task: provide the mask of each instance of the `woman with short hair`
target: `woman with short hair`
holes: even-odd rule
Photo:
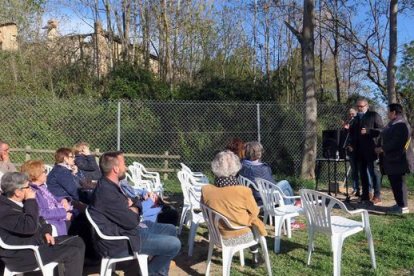
[[[38,204],[40,216],[44,218],[48,223],[55,226],[59,236],[63,235],[67,235],[67,223],[72,219],[72,207],[67,198],[63,197],[55,198],[46,187],[46,170],[44,166],[44,162],[40,160],[30,160],[22,164],[21,171],[27,174],[29,178],[29,184],[34,191],[36,191],[36,200]]]
[[[214,185],[209,184],[202,187],[202,202],[210,208],[225,216],[233,224],[237,226],[248,226],[248,228],[244,228],[240,230],[229,230],[224,227],[220,229],[223,239],[223,243],[229,245],[234,245],[240,243],[245,243],[254,239],[254,234],[256,233],[262,236],[266,236],[267,234],[264,224],[258,217],[259,209],[253,197],[251,190],[247,187],[240,185],[236,176],[241,167],[239,159],[232,151],[224,151],[217,154],[211,164],[212,170],[215,176],[215,180]],[[260,261],[258,250],[258,246],[254,246],[251,250],[253,255],[253,267],[258,266]],[[258,232],[253,232],[254,227]]]

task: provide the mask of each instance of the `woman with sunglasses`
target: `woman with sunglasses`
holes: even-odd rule
[[[40,216],[44,218],[48,223],[54,225],[56,228],[58,236],[67,235],[67,227],[72,217],[72,210],[73,208],[66,197],[55,198],[46,187],[46,172],[43,161],[39,160],[30,160],[22,164],[21,171],[27,174],[30,182],[29,185],[36,193],[36,200],[38,204]]]

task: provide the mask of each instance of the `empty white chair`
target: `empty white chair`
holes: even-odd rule
[[[302,203],[308,224],[308,252],[307,263],[309,266],[312,252],[314,249],[314,236],[316,232],[319,232],[330,236],[333,254],[334,270],[334,275],[339,276],[341,272],[341,259],[343,242],[347,237],[362,231],[364,231],[367,238],[370,251],[372,267],[376,269],[376,263],[374,247],[369,221],[369,218],[367,210],[361,209],[350,211],[347,209],[344,203],[328,195],[313,190],[303,189],[300,192]],[[331,210],[335,206],[339,206],[341,210],[350,215],[360,214],[363,221],[357,221],[349,219],[345,217],[333,215]]]
[[[187,166],[183,163],[180,163],[181,166],[183,171],[189,172],[190,174],[201,182],[204,183],[208,183],[209,181],[208,177],[204,174],[201,172],[195,172],[193,171]]]
[[[188,192],[190,204],[189,213],[188,211],[189,216],[189,220],[191,224],[190,227],[190,232],[188,238],[188,243],[189,247],[188,252],[188,256],[192,256],[193,253],[194,243],[195,238],[199,224],[205,222],[203,215],[200,208],[201,192],[202,191],[197,191],[191,186],[189,187],[188,188]]]
[[[133,162],[133,166],[139,169],[137,177],[139,180],[139,182],[145,182],[149,181],[150,185],[151,183],[150,190],[151,192],[155,192],[159,194],[162,198],[163,194],[163,186],[160,179],[160,174],[157,172],[150,172],[146,170],[146,169],[141,163],[137,162]]]
[[[36,259],[38,266],[38,268],[32,271],[38,271],[40,270],[42,272],[43,276],[48,276],[53,275],[54,268],[59,264],[56,262],[52,262],[48,264],[44,265],[40,254],[38,246],[30,245],[11,245],[5,244],[1,238],[0,239],[0,247],[7,250],[32,250]],[[8,269],[6,265],[5,267],[3,276],[23,275],[24,272],[30,272],[28,271],[12,271]],[[59,275],[62,275],[62,272],[59,268]]]
[[[126,177],[126,178],[128,182],[132,182],[132,186],[133,188],[143,190],[141,189],[146,189],[147,191],[151,191],[153,185],[151,180],[144,180],[142,177],[140,168],[133,165],[129,165],[131,166],[128,166],[129,174],[127,172]]]
[[[148,276],[148,255],[139,254],[135,251],[134,254],[130,256],[117,258],[108,257],[108,256],[102,258],[100,272],[100,276],[110,276],[115,269],[116,263],[130,260],[137,259],[141,271],[141,275]],[[126,240],[130,243],[130,239],[126,236],[109,236],[102,233],[102,232],[92,218],[89,213],[88,208],[86,208],[85,213],[88,220],[100,238],[106,240]]]
[[[280,253],[280,243],[282,227],[285,223],[289,224],[287,227],[289,236],[290,220],[292,218],[298,216],[303,213],[303,209],[300,207],[292,205],[286,205],[284,201],[283,192],[273,183],[264,179],[256,178],[256,182],[263,202],[263,209],[269,216],[274,217],[275,225],[275,232],[274,253]]]
[[[257,244],[260,244],[264,257],[268,274],[268,275],[272,275],[266,240],[264,236],[256,237],[259,235],[255,235],[255,239],[249,242],[243,244],[239,244],[235,246],[226,246],[223,242],[221,234],[219,230],[219,225],[225,225],[229,229],[239,230],[242,229],[247,228],[247,226],[235,226],[231,224],[227,218],[210,208],[203,204],[200,205],[204,218],[207,224],[209,232],[209,247],[207,263],[206,275],[209,275],[213,250],[215,246],[222,249],[222,256],[223,270],[222,275],[226,276],[230,275],[230,271],[233,254],[240,251],[240,261],[242,266],[244,266],[244,257],[243,250]]]

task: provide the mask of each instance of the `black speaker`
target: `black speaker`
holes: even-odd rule
[[[345,145],[347,138],[347,133],[349,133],[345,130],[324,130],[322,133],[322,154],[324,158],[332,159],[336,159],[338,157],[342,159],[345,159],[346,155]]]

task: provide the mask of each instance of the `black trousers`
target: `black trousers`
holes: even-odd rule
[[[394,196],[396,202],[399,207],[407,207],[408,205],[407,186],[405,182],[405,176],[400,174],[398,175],[388,175],[389,180],[391,185]]]
[[[83,271],[83,267],[85,247],[84,243],[80,237],[74,237],[60,244],[56,244],[52,246],[44,245],[39,246],[39,251],[44,265],[45,265],[51,262],[57,262],[64,265],[64,276],[81,276]],[[29,271],[38,267],[34,254],[32,250],[23,250],[18,253],[23,252],[25,256],[21,255],[17,259],[10,258],[6,264],[9,269],[19,271]]]

